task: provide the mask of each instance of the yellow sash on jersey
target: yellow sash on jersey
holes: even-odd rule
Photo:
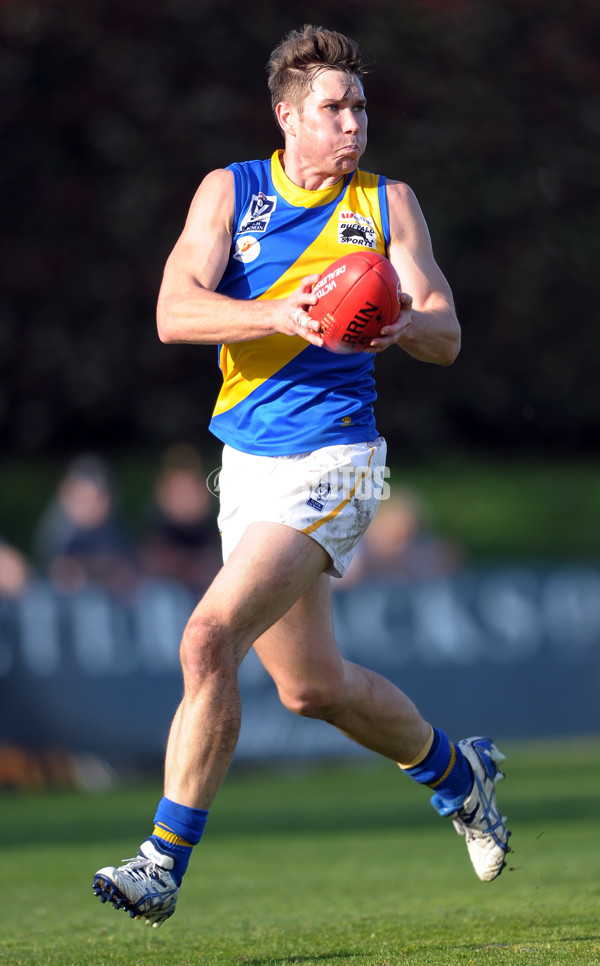
[[[271,159],[271,177],[275,190],[290,204],[305,208],[330,204],[339,196],[340,200],[322,231],[309,243],[300,256],[258,299],[263,300],[286,298],[296,290],[304,277],[316,273],[320,274],[338,257],[360,248],[342,244],[339,240],[340,212],[352,213],[368,217],[376,232],[376,250],[383,255],[387,252],[382,229],[378,188],[379,176],[358,169],[354,174],[348,189],[344,192],[344,180],[324,189],[309,191],[294,184],[285,174],[280,159],[282,152],[276,150]],[[301,336],[286,336],[280,333],[253,340],[223,345],[220,352],[220,365],[223,376],[223,385],[214,410],[213,416],[229,411],[310,345]]]

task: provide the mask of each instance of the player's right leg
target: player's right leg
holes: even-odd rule
[[[182,638],[181,653],[185,694],[172,723],[166,756],[165,793],[157,811],[152,836],[142,846],[137,856],[117,868],[107,865],[96,874],[93,887],[98,897],[130,912],[133,917],[144,917],[149,925],[158,926],[174,912],[179,886],[193,847],[201,837],[210,805],[229,767],[240,728],[239,665],[255,639],[280,618],[329,566],[329,556],[318,543],[291,527],[275,523],[251,524],[193,613]]]

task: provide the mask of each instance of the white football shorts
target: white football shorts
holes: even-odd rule
[[[225,444],[219,479],[220,512],[218,522],[222,538],[223,560],[227,559],[250,523],[265,521],[282,523],[309,535],[325,549],[331,558],[331,565],[326,572],[337,577],[343,576],[358,542],[371,522],[381,499],[387,499],[389,495],[386,440],[379,437],[371,442],[335,445],[307,453],[276,457],[261,456],[243,453]]]

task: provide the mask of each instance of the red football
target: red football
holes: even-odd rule
[[[364,249],[342,257],[334,262],[324,271],[312,290],[319,298],[317,304],[307,309],[312,318],[321,323],[321,334],[326,348],[337,353],[357,353],[368,347],[372,339],[378,336],[382,327],[395,321],[400,311],[399,297],[401,289],[397,273],[387,258],[369,249]]]

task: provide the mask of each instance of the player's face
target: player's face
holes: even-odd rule
[[[316,71],[310,90],[303,103],[301,111],[295,112],[294,137],[294,149],[304,162],[326,175],[339,177],[354,170],[366,147],[367,129],[366,100],[361,82],[342,71],[333,69]]]

